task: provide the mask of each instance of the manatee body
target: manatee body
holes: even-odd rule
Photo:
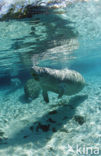
[[[41,89],[42,87],[42,92],[44,100],[47,102],[49,102],[48,93],[46,92],[51,91],[57,93],[59,95],[58,98],[62,97],[64,95],[69,95],[69,96],[77,93],[82,90],[85,85],[85,81],[81,74],[73,70],[66,69],[60,70],[53,69],[49,68],[34,66],[32,68],[32,75],[33,75],[35,80],[39,82]]]

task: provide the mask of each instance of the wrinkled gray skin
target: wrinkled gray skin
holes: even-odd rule
[[[43,67],[33,66],[32,69],[32,75],[33,75],[35,80],[39,82],[41,89],[42,87],[42,92],[44,100],[47,102],[49,102],[48,93],[46,92],[51,91],[56,93],[60,96],[57,97],[60,98],[64,95],[69,95],[69,96],[77,93],[81,91],[85,85],[85,81],[81,74],[73,70],[66,69],[60,70],[52,69]]]

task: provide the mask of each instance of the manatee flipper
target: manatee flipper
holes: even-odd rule
[[[62,97],[64,93],[64,89],[62,85],[62,87],[60,86],[61,87],[59,92],[58,99]]]
[[[46,90],[43,90],[42,93],[43,97],[45,102],[48,103],[49,101],[49,99],[48,94]]]

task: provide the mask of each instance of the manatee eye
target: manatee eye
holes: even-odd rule
[[[38,75],[34,73],[32,73],[32,75],[37,82],[39,79]]]

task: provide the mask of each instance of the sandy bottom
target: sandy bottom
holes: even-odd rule
[[[19,88],[14,90],[12,90],[11,86],[0,89],[0,156],[74,156],[83,155],[81,156],[88,155],[101,155],[101,116],[100,118],[101,112],[101,81],[100,76],[90,76],[85,78],[88,84],[85,88],[80,94],[70,97],[65,96],[64,95],[62,99],[58,99],[56,94],[52,93],[49,93],[50,102],[47,105],[43,100],[41,93],[39,98],[29,102],[25,100],[23,88]],[[88,151],[88,147],[90,148]]]

